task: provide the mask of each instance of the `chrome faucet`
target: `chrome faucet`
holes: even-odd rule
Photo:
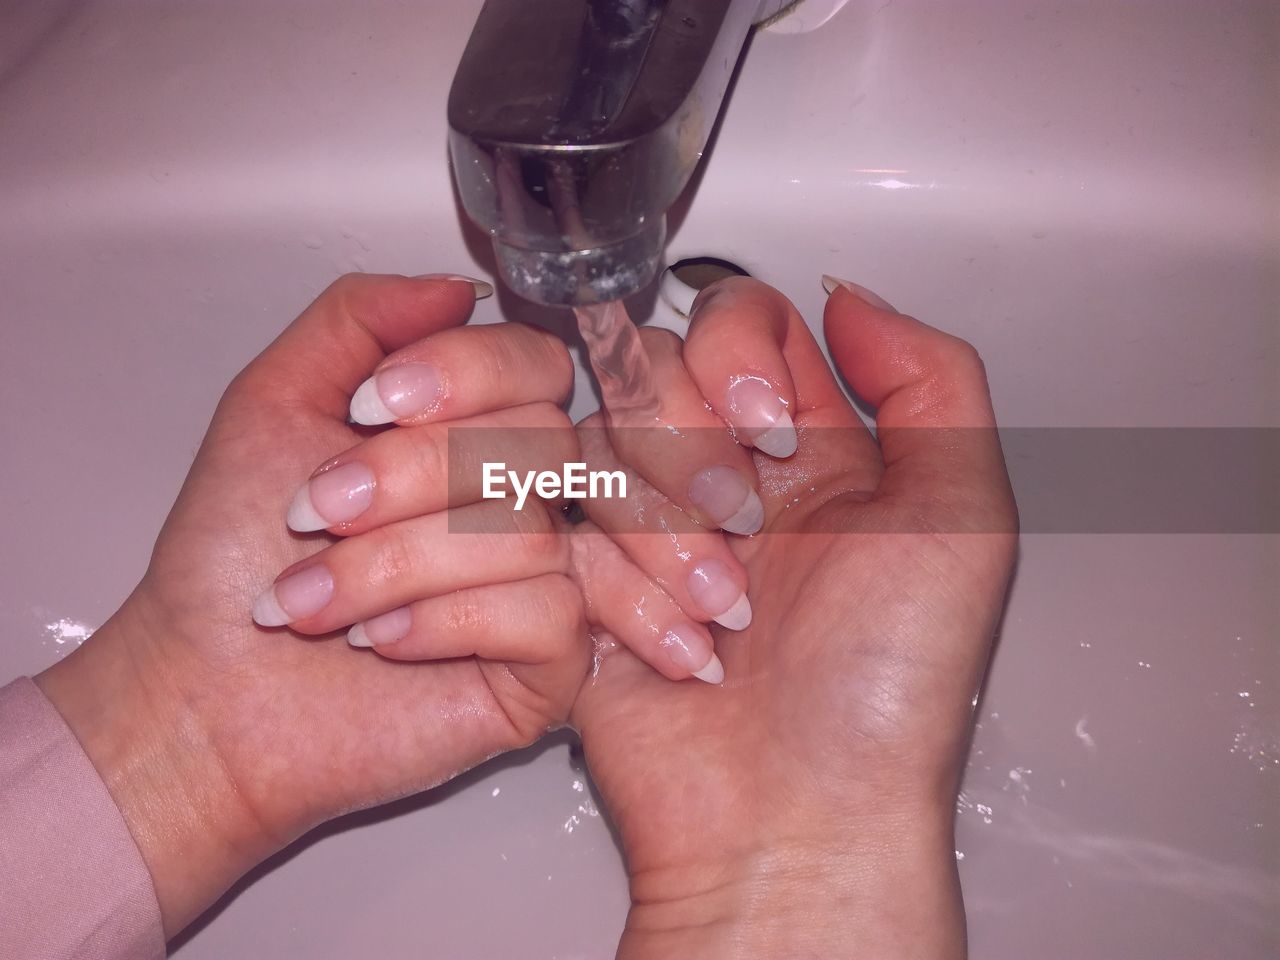
[[[491,236],[500,273],[515,293],[545,304],[576,305],[620,299],[644,287],[658,271],[665,237],[665,214],[691,178],[719,112],[733,70],[752,25],[791,5],[783,0],[486,0],[458,67],[448,101],[451,157],[459,192],[467,214]]]

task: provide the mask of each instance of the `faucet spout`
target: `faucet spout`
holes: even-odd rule
[[[450,150],[458,188],[466,213],[491,236],[502,279],[518,294],[541,303],[572,306],[620,299],[639,290],[654,277],[661,261],[667,210],[687,184],[701,156],[751,25],[786,3],[729,0],[485,0],[458,68],[449,97]]]

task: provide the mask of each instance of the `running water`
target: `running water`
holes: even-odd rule
[[[658,400],[652,386],[649,363],[637,331],[621,300],[574,307],[580,332],[586,345],[592,368],[600,385],[602,406],[612,423],[635,422],[656,418],[659,408]]]

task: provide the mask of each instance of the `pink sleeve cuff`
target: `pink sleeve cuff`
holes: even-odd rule
[[[159,910],[150,875],[129,830],[106,787],[61,716],[30,679],[21,678],[0,689],[0,957],[16,960],[155,960],[166,955]]]

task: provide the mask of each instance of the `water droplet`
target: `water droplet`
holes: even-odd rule
[[[1096,750],[1096,742],[1092,736],[1086,731],[1085,727],[1087,720],[1087,716],[1082,716],[1076,723],[1074,731],[1075,735],[1085,746],[1088,750],[1092,751]]]

